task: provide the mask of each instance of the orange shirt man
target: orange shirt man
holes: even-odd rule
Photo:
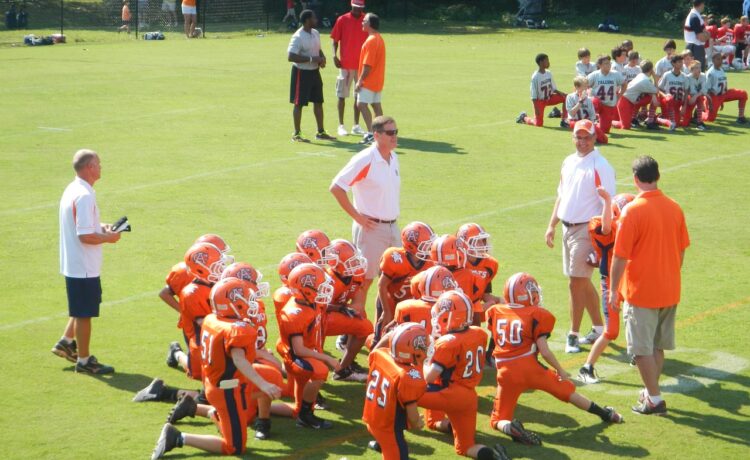
[[[367,105],[372,105],[375,117],[382,116],[381,96],[384,85],[386,52],[384,42],[379,32],[379,26],[380,20],[378,16],[372,13],[368,13],[363,22],[363,28],[369,35],[362,48],[358,68],[358,80],[354,91],[358,93],[358,106],[365,121],[368,131],[363,141],[370,143],[374,140],[372,132],[372,115]]]

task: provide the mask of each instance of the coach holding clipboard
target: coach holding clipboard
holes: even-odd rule
[[[365,294],[378,274],[380,258],[387,248],[401,245],[400,232],[397,221],[400,211],[400,192],[401,182],[398,159],[394,151],[397,145],[398,130],[394,118],[387,116],[378,116],[372,122],[374,143],[351,158],[347,165],[335,176],[329,189],[341,207],[353,220],[353,242],[367,260],[368,266],[362,288]],[[352,190],[353,204],[346,193]]]

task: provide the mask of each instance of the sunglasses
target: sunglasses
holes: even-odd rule
[[[383,134],[385,134],[389,136],[394,136],[398,134],[398,129],[393,129],[395,130],[383,130],[377,131]]]

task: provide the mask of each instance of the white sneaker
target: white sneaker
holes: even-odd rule
[[[579,339],[579,344],[593,344],[599,338],[601,334],[596,332],[596,331],[593,327],[592,330],[585,336]]]
[[[582,366],[579,371],[578,378],[582,383],[587,384],[597,384],[600,380],[596,372],[593,367],[590,369],[586,366]]]
[[[673,131],[672,132],[676,131],[677,126],[675,122],[671,122],[669,127],[669,131]]]
[[[351,133],[353,135],[363,135],[366,133],[365,132],[362,127],[358,124],[352,126]]]
[[[577,353],[581,352],[579,344],[579,340],[578,336],[573,334],[569,334],[567,338],[565,349],[565,353]]]
[[[339,125],[337,131],[338,136],[346,136],[349,134],[344,126],[345,125]]]

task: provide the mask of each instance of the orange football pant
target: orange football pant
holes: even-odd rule
[[[469,388],[459,384],[453,384],[446,388],[436,391],[427,391],[418,401],[419,406],[430,410],[445,411],[452,426],[455,451],[460,455],[465,455],[468,449],[475,444],[476,420],[478,404],[477,394],[474,388]]]
[[[252,410],[247,400],[247,384],[241,384],[232,389],[221,389],[206,382],[206,397],[216,411],[220,433],[223,440],[221,452],[225,455],[240,455],[245,452],[247,435],[247,420],[252,417],[247,413]]]
[[[396,429],[387,431],[373,428],[367,425],[368,430],[378,443],[381,449],[382,457],[383,460],[408,460],[408,446],[404,437],[403,429]]]
[[[302,407],[304,387],[310,380],[326,380],[330,369],[320,360],[313,358],[296,358],[292,360],[285,359],[284,364],[287,370],[288,379],[294,379],[294,394],[295,404],[294,413],[296,417]]]

